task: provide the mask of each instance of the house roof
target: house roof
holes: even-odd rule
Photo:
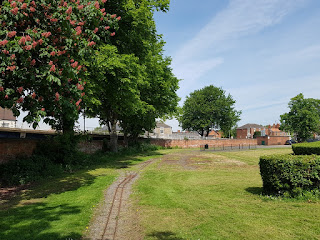
[[[241,129],[256,128],[266,128],[264,126],[256,124],[252,124],[248,123],[250,124],[246,124],[242,126],[237,128],[237,129]]]
[[[170,128],[172,127],[166,124],[161,122],[157,122],[156,124],[156,128],[160,128],[161,127],[166,128]]]
[[[0,106],[0,120],[7,120],[16,121],[16,117],[14,117],[13,112],[11,110],[2,108]]]

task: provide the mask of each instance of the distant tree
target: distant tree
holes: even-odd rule
[[[235,111],[234,106],[235,102],[230,94],[227,96],[225,95],[225,91],[220,88],[211,85],[202,89],[194,91],[187,98],[182,108],[181,115],[179,118],[180,126],[185,130],[193,131],[197,131],[201,136],[208,136],[211,129],[217,128],[221,130],[225,133],[229,133],[229,132],[236,124],[240,119],[241,111]]]
[[[114,36],[115,24],[120,18],[113,14],[107,14],[105,8],[106,0],[96,1],[84,0],[78,1],[50,0],[33,1],[29,0],[21,1],[1,1],[0,12],[0,106],[10,108],[17,117],[21,110],[28,112],[23,120],[32,124],[35,128],[41,118],[53,127],[64,132],[73,132],[74,123],[78,118],[82,103],[82,98],[84,94],[85,76],[85,62],[91,55],[97,43],[109,41],[110,36]]]
[[[261,136],[261,131],[256,131],[255,133],[254,131],[253,138],[257,138],[257,137]]]
[[[281,120],[280,119],[281,124],[280,129],[288,132],[296,134],[298,142],[304,141],[309,138],[312,137],[313,133],[320,133],[320,100],[311,98],[304,98],[304,95],[301,93],[291,99],[288,105],[290,111],[280,116]]]

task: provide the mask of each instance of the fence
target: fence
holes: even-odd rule
[[[200,145],[200,150],[202,151],[206,150],[215,151],[224,151],[235,150],[252,149],[256,149],[257,147],[257,145],[255,144],[239,144],[223,145],[225,144],[219,145],[210,145],[206,144],[204,145]]]

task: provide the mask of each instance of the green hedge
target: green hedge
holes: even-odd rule
[[[281,194],[287,193],[293,196],[299,195],[303,191],[307,191],[320,190],[320,156],[316,155],[291,155],[279,155],[261,156],[259,164],[260,166],[260,171],[263,183],[263,189],[266,194]]]
[[[297,155],[311,155],[313,154],[320,155],[320,141],[316,142],[308,143],[304,143],[294,144],[292,146],[293,152]]]

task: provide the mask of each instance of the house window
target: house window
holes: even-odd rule
[[[162,127],[160,127],[160,133],[163,134],[164,132],[164,128]]]
[[[4,127],[9,127],[9,123],[7,123],[3,122],[2,125]]]

